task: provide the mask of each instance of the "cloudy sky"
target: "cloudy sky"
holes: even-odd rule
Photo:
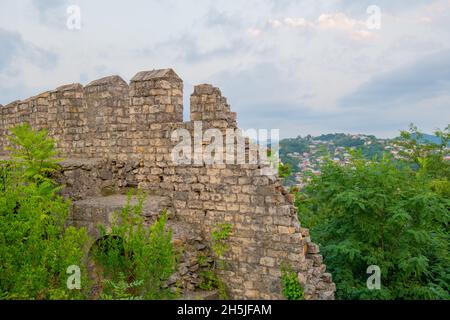
[[[127,1],[93,0],[0,0],[0,104],[6,104],[17,99],[23,99],[63,84],[77,82],[84,84],[103,76],[118,74],[128,81],[137,71],[171,67],[185,80],[185,98],[186,102],[194,84],[211,83],[220,87],[238,115],[239,125],[244,128],[280,128],[282,137],[335,132],[366,133],[387,137],[393,136],[413,122],[425,131],[446,127],[450,120],[450,0],[207,0],[133,0]],[[381,10],[381,29],[369,28],[367,8],[376,4]],[[74,4],[80,9],[81,29],[68,28],[66,24],[76,26],[68,8]]]

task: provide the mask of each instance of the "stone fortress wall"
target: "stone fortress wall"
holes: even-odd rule
[[[276,177],[262,174],[263,164],[222,164],[180,165],[172,162],[171,151],[177,143],[171,140],[172,131],[186,128],[193,136],[195,123],[201,121],[203,129],[218,128],[224,135],[226,129],[237,129],[236,116],[218,88],[206,84],[196,86],[190,100],[190,122],[183,122],[183,82],[172,69],[141,72],[133,77],[129,85],[118,76],[107,77],[92,82],[84,87],[80,84],[66,85],[23,101],[16,101],[0,108],[0,150],[5,150],[9,143],[5,136],[14,125],[27,122],[35,129],[47,128],[50,136],[56,140],[58,149],[65,159],[59,179],[66,185],[64,194],[73,199],[72,222],[79,226],[86,226],[94,235],[96,222],[110,222],[111,212],[121,207],[127,189],[139,187],[150,195],[144,211],[151,221],[163,208],[168,210],[174,228],[182,230],[174,235],[178,241],[189,246],[177,276],[185,281],[185,287],[192,290],[198,285],[198,274],[195,255],[209,245],[211,229],[218,224],[228,222],[234,226],[228,242],[231,248],[224,258],[228,267],[220,272],[221,278],[227,286],[232,299],[281,299],[280,266],[289,264],[298,274],[307,299],[334,299],[335,286],[322,261],[318,246],[311,242],[308,230],[300,226],[293,200]]]

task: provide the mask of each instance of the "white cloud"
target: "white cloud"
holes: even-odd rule
[[[416,20],[420,23],[424,23],[427,24],[432,23],[432,18],[431,18],[427,16],[422,16],[420,17]]]
[[[336,30],[345,32],[350,35],[351,38],[355,40],[371,40],[377,38],[374,32],[369,31],[367,26],[366,21],[358,20],[350,18],[343,13],[335,13],[333,14],[321,14],[317,20],[318,27],[323,29],[330,30]]]
[[[282,26],[283,24],[282,22],[276,19],[272,20],[271,18],[268,22],[271,27],[274,28],[278,28]]]
[[[376,37],[375,33],[364,30],[355,30],[357,31],[352,31],[351,34],[352,35],[354,39],[361,40],[371,40],[376,38]]]
[[[248,34],[252,36],[257,37],[261,35],[262,34],[262,30],[257,28],[248,28],[247,31]]]
[[[348,30],[352,30],[358,27],[364,26],[364,24],[359,21],[352,19],[348,17],[343,13],[336,13],[332,14],[321,14],[317,20],[319,27],[333,29]]]
[[[335,31],[339,32],[343,32],[348,35],[352,40],[372,40],[376,38],[375,33],[368,31],[368,29],[365,21],[356,20],[350,18],[343,13],[335,13],[331,14],[322,14],[317,18],[316,22],[312,22],[302,17],[286,17],[281,20],[277,19],[268,19],[267,25],[274,29],[279,29],[284,26],[297,29],[313,29],[319,32],[331,32]],[[253,32],[259,36],[262,32]]]
[[[299,27],[304,28],[309,27],[313,27],[313,24],[309,22],[303,18],[285,18],[284,21],[285,24],[291,27]]]

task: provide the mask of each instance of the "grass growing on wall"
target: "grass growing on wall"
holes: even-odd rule
[[[281,276],[282,288],[282,292],[287,300],[304,300],[304,292],[297,277],[297,273],[287,266],[283,266],[281,270],[282,274]]]

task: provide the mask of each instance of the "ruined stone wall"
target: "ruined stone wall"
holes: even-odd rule
[[[15,101],[1,108],[1,112],[2,118],[0,132],[1,130],[2,134],[0,141],[1,141],[0,145],[2,146],[2,151],[1,149],[0,153],[4,154],[6,149],[9,145],[9,142],[6,137],[6,135],[10,133],[8,129],[15,126],[18,122],[17,112],[18,108],[18,101]]]
[[[214,226],[226,222],[232,223],[233,231],[229,239],[230,250],[224,258],[228,267],[221,271],[221,279],[227,284],[231,298],[260,299],[281,299],[280,266],[289,264],[298,274],[308,299],[333,299],[335,287],[322,261],[318,246],[312,243],[307,229],[302,229],[292,199],[275,175],[266,174],[263,169],[269,165],[261,162],[257,164],[178,164],[173,162],[171,151],[178,142],[171,139],[174,129],[188,130],[194,144],[196,129],[200,124],[203,130],[216,127],[225,142],[227,129],[237,129],[236,116],[218,88],[208,85],[196,86],[191,96],[190,121],[183,123],[183,82],[172,69],[138,72],[129,85],[118,76],[108,77],[97,80],[84,87],[79,84],[66,85],[22,102],[15,102],[1,108],[0,135],[2,148],[6,145],[5,135],[12,126],[26,121],[36,128],[47,128],[50,135],[56,139],[58,148],[66,159],[58,179],[66,185],[65,194],[74,200],[73,222],[94,231],[95,222],[107,222],[112,209],[108,203],[131,188],[140,188],[146,191],[158,205],[156,211],[167,208],[173,221],[186,227],[197,236],[194,242],[209,245],[211,231]],[[246,157],[250,157],[251,143],[246,142]],[[182,267],[191,270],[196,265],[191,263]],[[190,286],[196,283],[192,274]],[[243,138],[237,133],[235,140]],[[205,148],[209,141],[202,141]]]
[[[93,81],[84,88],[84,100],[88,137],[86,140],[87,143],[84,149],[89,157],[96,157],[105,158],[111,153],[117,153],[123,140],[123,136],[130,126],[128,85],[124,80],[117,76],[112,76]]]

